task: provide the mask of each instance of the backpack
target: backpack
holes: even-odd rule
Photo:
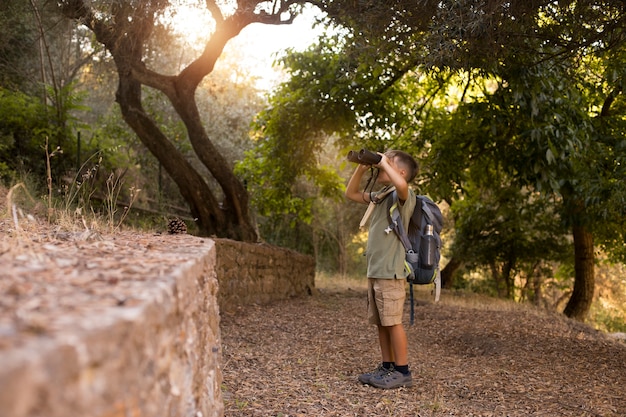
[[[410,284],[411,316],[411,326],[414,321],[414,308],[413,285],[424,285],[434,283],[435,287],[435,302],[439,301],[441,286],[441,280],[439,264],[440,259],[441,241],[440,235],[443,225],[443,217],[440,209],[430,198],[418,194],[415,208],[410,218],[407,232],[405,232],[400,214],[397,208],[398,200],[396,191],[394,190],[388,212],[390,227],[396,234],[402,243],[406,251],[405,267],[408,273],[407,280]]]

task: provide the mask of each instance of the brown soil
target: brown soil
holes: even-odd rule
[[[375,368],[380,361],[374,327],[366,324],[364,290],[322,290],[307,299],[293,299],[267,306],[244,306],[235,314],[222,316],[225,416],[556,416],[626,416],[626,345],[586,326],[559,316],[512,305],[506,307],[488,302],[481,304],[461,302],[444,293],[442,302],[434,304],[424,295],[416,308],[414,327],[408,326],[408,307],[405,312],[409,342],[409,353],[415,387],[384,391],[357,383],[358,374]]]

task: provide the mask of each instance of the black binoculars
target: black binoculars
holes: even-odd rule
[[[364,165],[374,165],[380,162],[382,157],[378,154],[365,149],[361,149],[360,151],[349,151],[347,158],[348,161]]]

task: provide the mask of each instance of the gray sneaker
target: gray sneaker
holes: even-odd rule
[[[386,374],[391,370],[393,369],[393,364],[390,369],[388,369],[384,368],[381,363],[375,370],[359,375],[358,380],[363,384],[369,384],[371,379],[375,377],[378,377]]]
[[[368,384],[381,389],[392,389],[402,387],[411,387],[413,384],[412,376],[411,373],[405,375],[395,369],[391,369],[384,373],[370,378]]]

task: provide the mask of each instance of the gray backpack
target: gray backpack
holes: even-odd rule
[[[410,285],[411,309],[411,324],[413,324],[414,316],[413,284],[422,285],[434,283],[435,287],[435,301],[439,301],[441,286],[441,278],[439,265],[441,246],[441,239],[440,234],[443,227],[443,216],[438,206],[428,197],[421,195],[416,196],[416,206],[410,218],[407,232],[406,233],[397,207],[398,201],[397,193],[394,191],[390,200],[388,214],[391,229],[395,232],[402,243],[406,252],[405,267],[408,273],[407,280]]]

